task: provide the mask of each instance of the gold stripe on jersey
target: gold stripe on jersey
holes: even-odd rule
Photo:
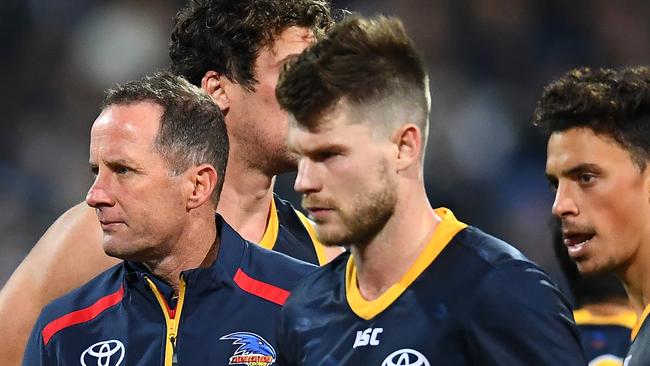
[[[278,235],[279,231],[279,220],[276,206],[274,197],[272,198],[271,203],[267,225],[264,233],[262,239],[257,243],[262,247],[269,250],[272,250],[277,240]]]
[[[634,340],[638,334],[643,324],[648,316],[650,312],[650,304],[648,305],[647,305],[642,314],[637,321],[632,329],[631,336],[631,340],[634,341]]]
[[[298,210],[294,210],[303,224],[309,235],[313,243],[317,258],[320,266],[322,266],[328,262],[327,257],[324,250],[324,245],[318,240],[317,235],[313,226],[315,224],[310,221],[307,217]]]
[[[636,322],[636,314],[633,310],[624,311],[618,314],[612,315],[597,315],[588,310],[589,309],[578,309],[573,312],[574,318],[577,325],[616,325],[632,329]]]
[[[427,269],[440,253],[449,243],[456,234],[467,226],[467,225],[457,220],[450,209],[443,208],[439,208],[434,211],[441,219],[431,238],[426,246],[415,262],[399,281],[393,285],[377,299],[370,301],[364,299],[361,294],[358,287],[356,269],[353,256],[351,255],[348,260],[346,270],[346,295],[348,303],[350,307],[356,315],[366,320],[370,320],[382,312],[396,300],[415,280],[419,275]]]

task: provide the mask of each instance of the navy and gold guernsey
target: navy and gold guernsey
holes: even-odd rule
[[[648,305],[643,312],[641,316],[636,323],[632,330],[631,337],[632,343],[628,354],[624,362],[624,366],[645,366],[650,365],[650,324],[648,324],[647,318],[650,312],[650,305]]]
[[[327,262],[323,248],[323,244],[316,239],[316,235],[311,223],[302,213],[294,209],[290,203],[281,199],[274,194],[270,209],[270,213],[269,218],[265,232],[258,245],[270,250],[283,253],[306,262],[318,265],[322,265]]]
[[[597,315],[584,308],[574,311],[574,317],[581,337],[583,349],[589,366],[622,366],[625,357],[630,347],[630,341],[631,331],[636,321],[636,314],[631,310],[610,316]]]
[[[356,281],[356,270],[353,258],[349,251],[308,276],[294,290],[282,310],[278,339],[278,365],[338,366],[343,365],[411,366],[500,365],[532,366],[539,365],[586,365],[569,305],[559,290],[545,273],[511,246],[477,229],[457,221],[451,211],[443,208],[435,210],[442,219],[421,255],[402,278],[376,300],[368,301],[361,296]]]

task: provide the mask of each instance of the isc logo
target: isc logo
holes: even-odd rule
[[[379,345],[379,341],[377,338],[379,334],[383,332],[383,328],[369,328],[363,331],[357,331],[356,338],[354,343],[353,348],[370,345],[375,346]]]

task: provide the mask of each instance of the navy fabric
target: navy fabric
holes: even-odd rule
[[[125,262],[108,270],[80,288],[48,305],[43,311],[32,333],[22,365],[79,365],[82,354],[93,365],[115,366],[120,352],[124,355],[121,365],[164,365],[166,335],[167,331],[164,315],[154,294],[145,281],[145,277],[152,278],[165,297],[171,297],[172,289],[163,282],[155,279],[142,265]],[[219,339],[232,333],[241,334],[250,333],[264,341],[275,351],[277,322],[279,318],[280,305],[264,298],[242,290],[233,279],[238,270],[256,280],[289,291],[296,285],[297,281],[316,268],[312,265],[262,248],[243,239],[226,223],[218,217],[217,222],[220,238],[217,260],[211,267],[184,271],[181,275],[186,281],[185,301],[181,312],[176,351],[179,365],[227,365],[240,347],[235,336],[225,339]],[[119,291],[120,287],[124,287],[124,297],[120,302],[106,309],[92,320],[65,328],[54,334],[46,345],[43,340],[42,331],[47,324],[71,312],[88,307],[104,296]],[[114,349],[119,342],[125,349],[107,357],[107,352]],[[104,358],[92,355],[103,346]]]
[[[349,253],[340,256],[331,263],[311,274],[296,288],[283,308],[279,333],[279,366],[392,365],[446,366],[475,365],[490,366],[585,365],[579,339],[569,304],[548,276],[513,247],[470,226],[457,233],[429,267],[391,304],[372,319],[364,320],[352,311],[346,297],[345,274]]]
[[[298,216],[293,206],[288,202],[281,199],[276,195],[274,197],[280,226],[277,240],[272,250],[283,253],[306,262],[318,265],[319,263],[316,251],[312,240],[307,230]]]

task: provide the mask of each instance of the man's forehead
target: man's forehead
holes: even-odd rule
[[[149,102],[137,102],[126,104],[116,104],[108,106],[102,111],[93,124],[92,129],[93,133],[99,133],[104,134],[109,133],[113,135],[126,136],[131,136],[134,138],[143,138],[149,135],[157,135],[163,110],[161,106],[157,104]]]
[[[280,59],[286,58],[290,56],[299,54],[310,45],[317,41],[313,32],[310,28],[305,27],[291,26],[278,33],[273,39],[271,44],[267,48],[272,54]]]
[[[571,152],[574,155],[596,152],[600,148],[612,148],[625,149],[612,137],[602,133],[598,133],[589,128],[583,127],[575,127],[567,130],[554,132],[550,135],[547,146],[549,151]]]
[[[629,151],[625,148],[612,137],[604,134],[598,133],[588,128],[571,128],[570,130],[555,132],[550,135],[547,148],[547,170],[560,170],[569,169],[574,166],[587,164],[592,165],[606,165],[616,163],[621,163],[621,159],[632,159]]]
[[[571,161],[581,160],[586,146],[584,143],[584,137],[582,136],[582,132],[576,133],[577,131],[569,130],[555,132],[550,135],[547,146],[547,169],[553,167],[567,164]]]
[[[332,113],[318,117],[316,121],[308,126],[300,124],[291,117],[288,138],[290,146],[301,150],[310,150],[332,145],[344,145],[355,144],[367,137],[373,136],[367,124],[363,123],[351,123],[346,119],[345,114]]]

